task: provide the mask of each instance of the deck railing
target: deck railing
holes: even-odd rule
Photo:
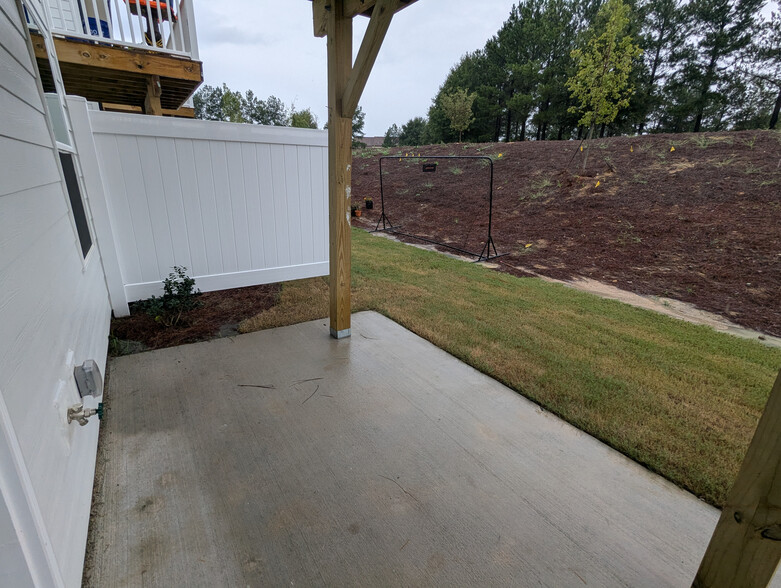
[[[42,0],[51,33],[55,35],[118,46],[133,47],[164,53],[168,53],[198,59],[197,37],[193,12],[193,0]]]

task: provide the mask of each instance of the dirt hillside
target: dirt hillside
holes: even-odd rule
[[[374,228],[381,215],[379,157],[394,156],[383,160],[383,191],[388,219],[400,230],[478,253],[485,247],[488,231],[487,207],[491,166],[487,160],[437,159],[433,156],[488,156],[493,160],[494,176],[492,233],[502,270],[522,275],[525,269],[555,278],[589,277],[639,294],[666,296],[688,302],[746,327],[781,336],[781,134],[770,130],[731,133],[660,135],[593,140],[590,150],[579,151],[577,142],[543,142],[434,145],[412,149],[367,149],[356,153],[353,166],[353,202],[364,207],[363,197],[372,197],[376,206],[354,221],[364,228]],[[436,170],[423,172],[423,163],[436,165]],[[582,169],[583,157],[589,151],[587,167]],[[427,158],[425,162],[411,158],[412,154]]]

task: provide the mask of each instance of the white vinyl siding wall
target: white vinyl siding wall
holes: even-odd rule
[[[0,574],[0,585],[9,586],[25,585],[34,577],[38,582],[79,586],[81,578],[90,507],[98,431],[95,418],[85,427],[66,424],[65,409],[80,400],[73,377],[73,367],[92,357],[104,372],[110,311],[100,258],[95,247],[83,260],[60,171],[58,156],[46,119],[46,112],[26,38],[26,31],[14,0],[0,0],[0,132],[0,334],[0,489],[4,505],[0,505],[0,568],[5,575],[11,569],[1,565],[14,550],[25,554],[28,576],[9,579]]]

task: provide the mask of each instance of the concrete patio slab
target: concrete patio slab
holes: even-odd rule
[[[110,365],[109,402],[100,458],[103,463],[87,585],[96,586],[426,585],[609,586],[689,586],[719,515],[714,509],[377,313],[354,314],[351,340],[331,340],[326,320],[114,359]]]

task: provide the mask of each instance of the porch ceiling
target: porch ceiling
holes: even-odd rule
[[[110,365],[109,406],[99,457],[97,516],[93,521],[88,586],[340,585],[400,585],[689,586],[719,515],[715,510],[375,312],[354,314],[351,339],[331,340],[326,320],[116,359]]]

